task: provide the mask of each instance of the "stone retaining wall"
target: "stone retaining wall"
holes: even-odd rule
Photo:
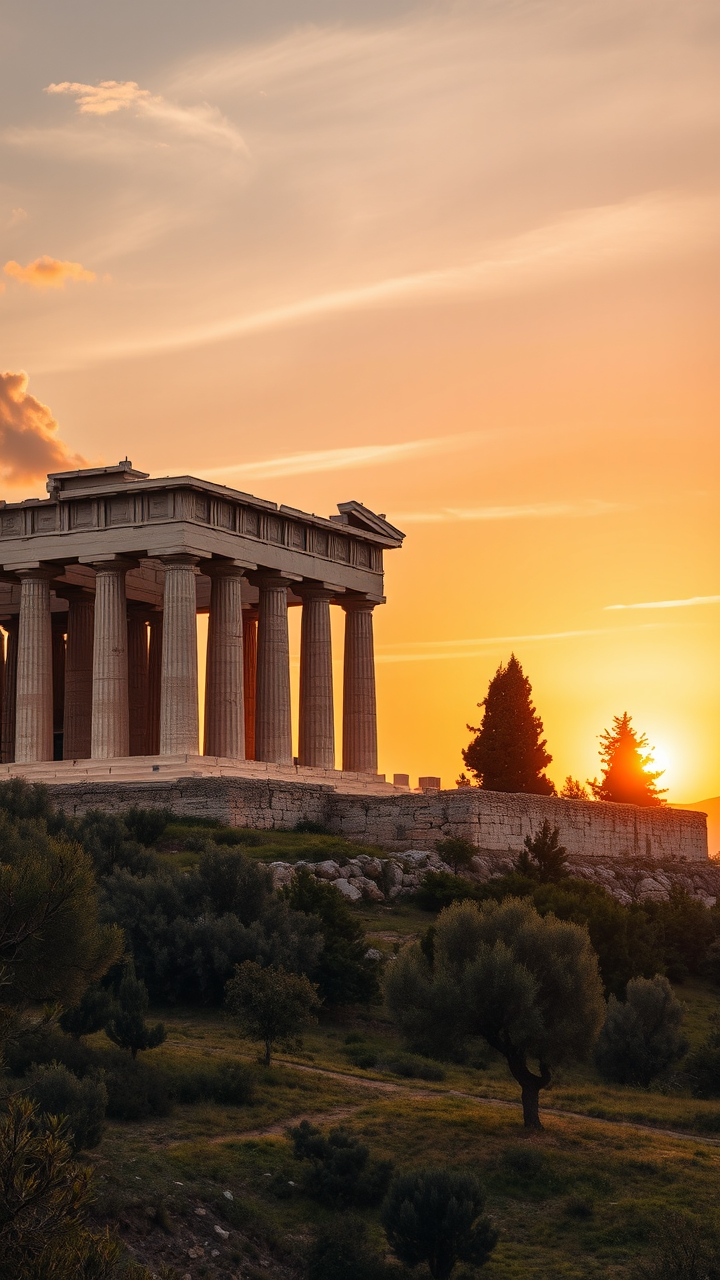
[[[388,796],[355,796],[337,793],[330,785],[228,777],[191,777],[169,782],[83,783],[50,785],[56,803],[68,813],[82,813],[94,807],[117,813],[130,807],[168,807],[179,815],[212,817],[232,825],[274,830],[291,829],[300,821],[314,821],[352,840],[393,850],[433,850],[438,839],[458,835],[471,841],[481,854],[493,859],[520,851],[525,836],[536,832],[545,818],[560,829],[560,840],[572,857],[599,859],[641,859],[649,863],[668,861],[705,862],[707,858],[706,815],[693,811],[565,800],[526,795],[485,792],[472,788],[424,794],[404,793]]]

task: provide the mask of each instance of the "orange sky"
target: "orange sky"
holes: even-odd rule
[[[656,745],[673,801],[697,799],[720,792],[717,527],[718,196],[715,189],[717,13],[707,0],[433,4],[271,3],[252,14],[220,1],[113,5],[79,0],[65,10],[34,0],[17,8],[3,50],[0,192],[2,370],[28,373],[27,393],[50,408],[47,416],[0,383],[0,461],[8,500],[41,492],[40,462],[61,452],[110,463],[124,456],[151,473],[192,472],[324,515],[354,496],[407,530],[405,549],[387,556],[387,605],[377,611],[381,769],[454,778],[489,677],[513,648],[531,679],[553,757],[550,775],[594,776],[599,733],[625,709]]]

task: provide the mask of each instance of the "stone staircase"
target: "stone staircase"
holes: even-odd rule
[[[217,757],[185,754],[170,756],[136,756],[107,760],[85,759],[0,765],[0,781],[20,777],[30,782],[53,784],[84,784],[96,782],[124,782],[176,781],[182,778],[200,778],[235,777],[263,781],[272,780],[328,786],[339,793],[376,796],[409,793],[409,787],[399,787],[385,781],[384,775],[371,775],[249,760],[233,760]]]

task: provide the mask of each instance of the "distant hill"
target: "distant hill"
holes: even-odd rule
[[[716,797],[696,802],[684,804],[673,804],[669,807],[700,811],[707,813],[708,841],[708,852],[711,857],[720,855],[720,795]]]

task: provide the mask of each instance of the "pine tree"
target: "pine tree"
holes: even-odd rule
[[[659,806],[664,804],[663,791],[657,788],[656,781],[662,776],[663,770],[654,771],[649,767],[653,764],[652,750],[644,755],[649,745],[646,734],[638,735],[632,725],[632,719],[626,711],[621,717],[615,715],[612,729],[604,732],[600,737],[601,746],[600,755],[603,766],[603,775],[600,781],[596,779],[588,783],[596,800],[647,806]]]
[[[159,1023],[152,1027],[148,1026],[145,1021],[149,1000],[147,989],[144,982],[136,977],[134,964],[131,959],[126,962],[124,975],[118,987],[117,998],[112,1014],[105,1027],[106,1034],[119,1047],[130,1050],[133,1059],[135,1059],[138,1051],[150,1049],[158,1046],[164,1042],[166,1035],[163,1023]]]
[[[546,741],[542,739],[543,725],[532,702],[532,688],[518,660],[513,653],[506,667],[500,665],[489,685],[487,697],[477,705],[485,708],[481,727],[466,726],[477,736],[462,753],[465,764],[476,777],[478,785],[486,790],[547,795],[555,794],[555,786],[543,771],[553,758],[546,750]]]

